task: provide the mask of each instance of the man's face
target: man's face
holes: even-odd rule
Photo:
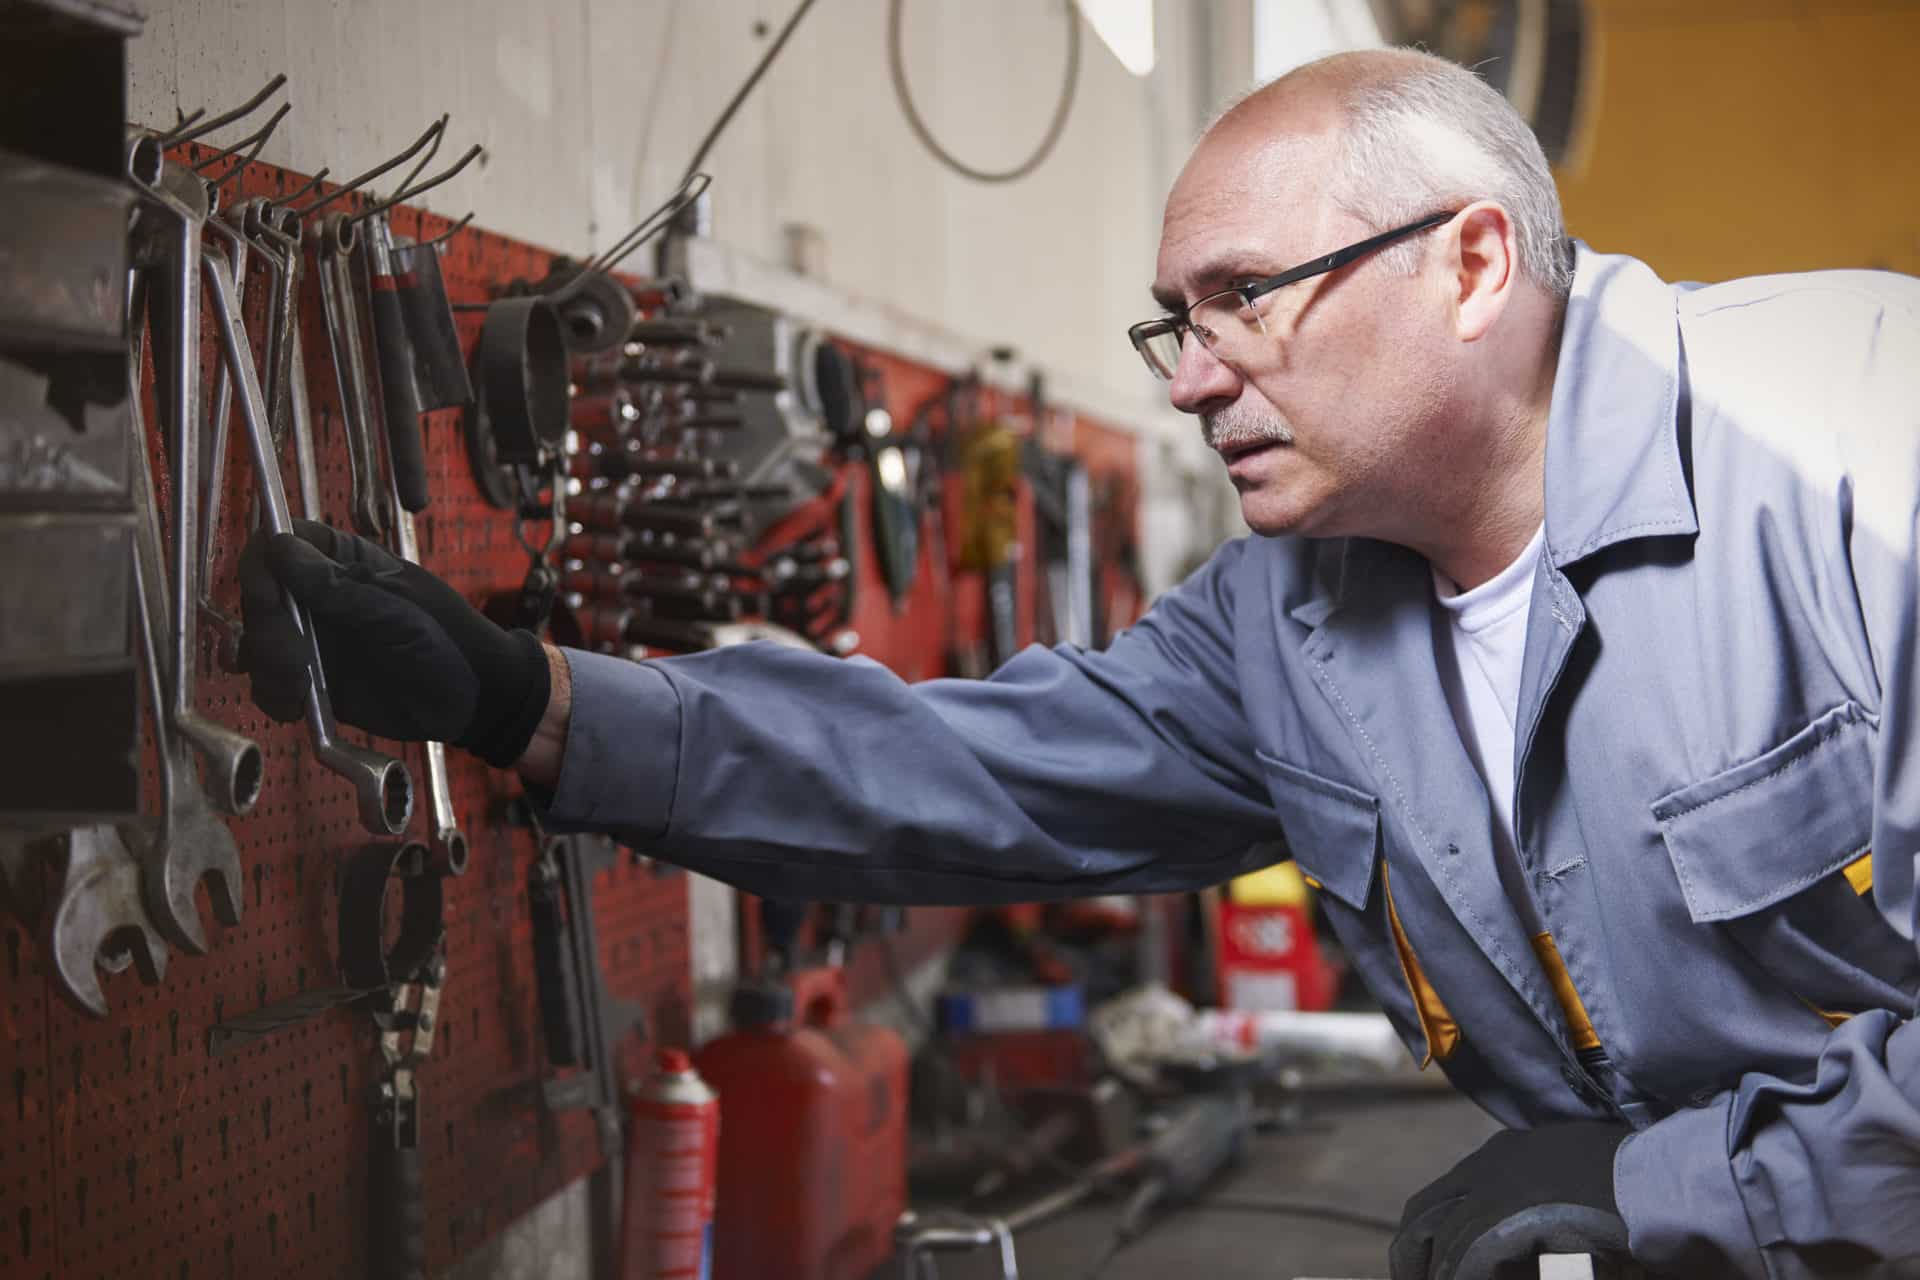
[[[1175,408],[1200,416],[1204,438],[1224,459],[1250,528],[1262,534],[1390,535],[1397,491],[1417,482],[1423,460],[1418,431],[1444,393],[1433,340],[1438,294],[1425,275],[1399,276],[1369,257],[1339,270],[1284,287],[1256,301],[1257,325],[1243,329],[1227,360],[1190,335],[1168,391]],[[1168,198],[1153,293],[1163,306],[1178,307],[1233,285],[1267,277],[1379,231],[1341,212],[1327,194],[1327,135],[1238,138],[1226,131],[1203,142]]]

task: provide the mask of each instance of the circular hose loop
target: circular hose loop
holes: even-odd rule
[[[1073,0],[1064,0],[1067,28],[1067,64],[1059,100],[1046,131],[1035,151],[1019,164],[1006,170],[990,171],[973,167],[958,159],[935,139],[913,102],[906,77],[901,36],[901,16],[905,0],[890,0],[888,19],[889,68],[895,92],[909,127],[922,144],[941,162],[966,178],[985,183],[1015,182],[1033,172],[1048,157],[1064,130],[1076,93],[1080,65],[1081,33],[1077,10]]]

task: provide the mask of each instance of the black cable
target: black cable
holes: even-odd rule
[[[1397,1220],[1384,1216],[1311,1201],[1282,1198],[1205,1197],[1194,1201],[1188,1207],[1199,1210],[1217,1209],[1225,1211],[1267,1213],[1314,1218],[1372,1229],[1390,1234],[1397,1233],[1400,1225]]]
[[[778,55],[799,22],[813,5],[816,0],[800,0],[798,6],[746,80],[736,92],[700,144],[687,168],[682,184],[690,180],[746,98],[762,77],[774,59]]]
[[[985,183],[1011,182],[1029,175],[1045,160],[1062,135],[1076,94],[1080,64],[1081,34],[1077,10],[1071,0],[1063,0],[1066,13],[1068,45],[1066,70],[1059,101],[1047,130],[1035,151],[1020,164],[1002,171],[980,170],[961,161],[944,148],[933,136],[916,109],[906,79],[901,37],[901,16],[904,0],[890,0],[888,24],[889,65],[894,90],[911,131],[938,160],[962,176]]]

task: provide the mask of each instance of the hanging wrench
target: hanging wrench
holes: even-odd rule
[[[352,276],[353,224],[343,214],[329,214],[322,220],[315,249],[320,274],[323,308],[326,316],[345,424],[352,480],[351,517],[357,532],[378,539],[386,533],[378,484],[379,457],[370,422],[370,402],[363,349],[360,342],[360,318]]]
[[[262,200],[249,209],[246,229],[256,248],[274,271],[286,271],[287,278],[276,275],[276,290],[283,290],[286,298],[282,333],[288,367],[286,382],[288,408],[294,440],[297,479],[303,517],[317,521],[325,520],[321,505],[297,298],[298,274],[303,263],[301,222],[292,210],[277,210]],[[276,309],[282,308],[281,293],[276,293]],[[276,448],[280,437],[275,431]]]
[[[388,465],[385,470],[387,511],[393,522],[393,548],[408,562],[420,564],[413,510],[425,504],[425,467],[420,452],[418,401],[411,385],[397,389],[392,380],[412,378],[411,360],[382,359],[379,366]],[[444,743],[425,742],[428,798],[433,829],[430,843],[431,865],[444,874],[463,875],[468,865],[468,847],[453,809]],[[390,232],[383,214],[371,220],[366,245],[377,273],[391,279]],[[371,433],[373,399],[367,389],[364,359],[351,347],[357,408]],[[400,457],[409,455],[405,441],[410,439],[412,463],[407,470],[419,501],[410,504],[405,497]],[[396,417],[410,417],[396,427]]]
[[[153,489],[153,474],[140,407],[138,374],[142,361],[137,331],[131,347],[130,431],[128,443],[135,514],[134,577],[138,615],[146,653],[161,793],[158,815],[121,824],[119,834],[141,864],[146,913],[169,940],[196,955],[209,948],[194,898],[201,880],[209,881],[210,897],[217,918],[229,926],[239,924],[243,902],[243,873],[231,832],[213,812],[196,778],[184,740],[169,729],[165,688],[168,672],[160,637],[169,632],[163,568],[164,556]]]
[[[106,1017],[109,1008],[97,973],[100,967],[125,968],[129,960],[147,984],[156,986],[165,975],[170,951],[154,925],[143,896],[141,866],[117,830],[105,824],[81,827],[37,842],[32,854],[50,857],[61,870],[60,885],[46,922],[45,947],[57,988],[78,1007],[96,1017]],[[135,555],[133,567],[147,685],[157,729],[165,711],[154,635],[149,616],[140,554]],[[163,777],[170,777],[171,765],[163,751],[161,762]],[[135,437],[137,451],[145,452],[143,435]]]
[[[169,951],[143,904],[141,867],[112,826],[101,824],[74,829],[50,838],[42,847],[64,868],[55,906],[48,920],[46,948],[57,989],[84,1011],[96,1017],[106,1017],[109,1009],[98,975],[108,952],[118,947],[122,969],[128,958],[147,985],[158,985],[166,973]]]
[[[208,186],[190,171],[164,162],[158,140],[148,138],[135,145],[129,169],[137,190],[179,226],[169,250],[172,290],[167,297],[169,350],[155,358],[167,360],[170,377],[164,380],[171,412],[173,475],[172,523],[174,568],[170,639],[171,701],[167,712],[174,734],[187,740],[201,754],[206,766],[206,784],[217,807],[236,816],[250,812],[258,798],[264,771],[262,752],[250,739],[201,715],[192,701],[200,592],[196,533],[198,512],[200,303],[196,265],[200,252]]]
[[[429,847],[431,854],[430,864],[441,873],[457,876],[465,874],[468,863],[468,846],[453,808],[445,747],[440,741],[429,741],[424,744],[427,766],[427,789],[433,830]],[[403,559],[418,565],[419,557],[413,515],[403,507],[388,475],[396,535],[396,550]]]
[[[216,370],[212,407],[203,438],[204,447],[200,459],[203,470],[199,554],[202,587],[212,579],[216,532],[221,512],[227,444],[231,411],[231,381],[223,366]],[[209,215],[205,228],[228,241],[236,272],[236,286],[243,300],[247,278],[247,241],[235,233],[244,215],[245,204],[226,210],[218,209],[218,186],[207,184]],[[202,608],[211,603],[203,595]]]
[[[404,831],[412,814],[413,792],[410,776],[401,760],[340,740],[334,719],[317,637],[304,610],[289,597],[287,607],[294,626],[306,638],[308,651],[307,717],[315,754],[328,768],[348,778],[355,786],[362,823],[379,835],[397,835]],[[202,261],[221,347],[236,382],[267,528],[275,534],[292,533],[292,523],[257,374],[247,356],[247,346],[234,298],[229,263],[216,249],[203,250]]]

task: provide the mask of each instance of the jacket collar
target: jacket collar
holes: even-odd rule
[[[1576,273],[1565,316],[1549,417],[1545,471],[1546,544],[1549,561],[1558,571],[1611,545],[1637,538],[1696,534],[1698,526],[1682,461],[1681,429],[1686,407],[1675,290],[1642,262],[1627,256],[1598,254],[1577,242]],[[1315,594],[1287,610],[1290,618],[1310,628],[1319,628],[1335,610],[1374,596],[1391,566],[1414,553],[1370,538],[1333,539],[1315,550]]]
[[[1698,526],[1681,457],[1681,416],[1685,409],[1675,290],[1642,262],[1626,256],[1598,254],[1578,244],[1575,279],[1566,313],[1549,416],[1545,470],[1546,544],[1550,561],[1557,570],[1614,544],[1636,538],[1698,533]]]

